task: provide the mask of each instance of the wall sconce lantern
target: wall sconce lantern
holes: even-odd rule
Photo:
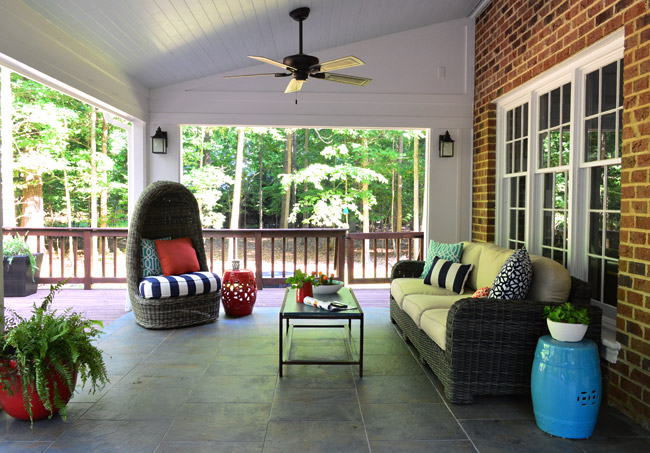
[[[156,131],[154,136],[152,136],[152,152],[156,154],[167,154],[167,131],[162,131],[159,126]]]
[[[439,157],[454,157],[454,140],[452,140],[448,131],[446,131],[444,135],[439,135]]]

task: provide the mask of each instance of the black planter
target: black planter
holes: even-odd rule
[[[22,297],[33,294],[37,291],[41,265],[43,258],[43,253],[34,254],[37,267],[36,274],[32,279],[32,270],[29,258],[28,256],[15,256],[10,265],[7,257],[4,257],[3,263],[4,265],[4,297]]]

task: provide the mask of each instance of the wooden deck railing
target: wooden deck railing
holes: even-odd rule
[[[206,229],[203,233],[208,264],[211,271],[221,274],[230,266],[231,257],[236,256],[241,262],[242,267],[255,270],[258,288],[270,285],[284,285],[286,278],[299,269],[308,272],[319,271],[343,280],[347,264],[347,279],[349,283],[373,283],[388,282],[391,267],[397,260],[415,258],[421,255],[423,232],[387,233],[348,233],[347,229],[258,229],[222,230]],[[41,283],[55,283],[67,277],[70,283],[84,284],[84,289],[90,289],[94,283],[126,283],[126,261],[125,257],[127,228],[3,228],[3,234],[26,234],[32,250],[45,255],[41,266],[40,279]]]

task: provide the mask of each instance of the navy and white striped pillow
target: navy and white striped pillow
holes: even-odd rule
[[[473,264],[466,264],[454,263],[435,256],[433,260],[431,268],[424,279],[424,283],[429,285],[436,286],[448,289],[458,294],[462,293],[466,281],[470,273],[473,268]]]
[[[159,299],[182,296],[206,294],[216,292],[221,289],[221,281],[219,275],[209,272],[194,272],[175,276],[152,276],[144,278],[140,283],[139,290],[142,297],[146,299]]]

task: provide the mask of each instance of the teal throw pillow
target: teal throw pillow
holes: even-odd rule
[[[141,241],[140,268],[140,272],[141,278],[152,276],[158,276],[163,275],[162,267],[155,245],[154,240],[142,238]],[[161,240],[168,240],[172,238],[168,237]]]
[[[453,244],[439,243],[431,239],[427,253],[423,272],[420,278],[425,278],[430,270],[435,257],[437,256],[442,259],[454,263],[460,263],[463,247],[462,243]]]

